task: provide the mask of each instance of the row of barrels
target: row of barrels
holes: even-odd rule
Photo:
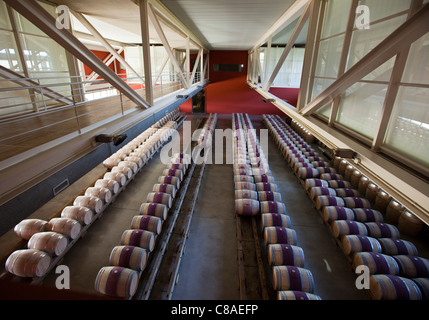
[[[168,214],[173,204],[174,199],[181,185],[191,160],[189,155],[183,154],[174,154],[169,163],[163,171],[156,184],[154,184],[152,191],[147,194],[146,201],[140,205],[139,215],[133,217],[130,225],[130,229],[124,230],[121,237],[120,244],[113,248],[109,257],[109,265],[101,268],[96,277],[94,286],[96,291],[103,294],[115,297],[127,299],[131,299],[136,293],[142,272],[145,270],[149,256],[154,250],[157,238],[161,234],[163,225],[168,218]]]
[[[152,192],[148,193],[146,201],[141,204],[138,216],[134,216],[131,222],[130,228],[124,231],[121,238],[120,245],[114,247],[111,252],[109,259],[109,265],[101,268],[96,277],[94,286],[96,291],[103,294],[119,298],[130,299],[134,296],[137,290],[140,279],[145,268],[150,254],[154,252],[156,241],[161,234],[163,226],[168,218],[168,214],[178,193],[190,164],[192,160],[191,155],[184,153],[176,153],[172,157],[156,183],[153,187]],[[205,136],[205,131],[212,131],[216,123],[217,118],[215,114],[211,114],[203,127],[202,135]]]
[[[148,162],[157,149],[151,145],[157,139],[161,139],[162,135],[155,135],[151,127],[143,133],[145,137],[132,151],[128,144],[119,150],[125,149],[122,160],[109,167],[109,171],[104,174],[102,178],[95,181],[94,185],[87,188],[82,195],[77,196],[70,205],[63,208],[59,217],[54,217],[48,221],[41,219],[24,219],[14,227],[15,234],[23,240],[27,241],[27,248],[16,250],[6,259],[5,270],[13,275],[24,278],[40,279],[46,275],[55,264],[101,214],[104,210],[122,190],[144,164]],[[134,156],[142,150],[147,149],[151,151],[144,152],[145,156],[136,160]],[[169,122],[167,129],[174,125]],[[149,136],[154,138],[148,140]]]
[[[381,201],[376,195],[369,199],[360,195],[365,191],[364,195],[371,194],[372,189],[354,188],[360,184],[356,181],[352,182],[344,179],[344,172],[338,173],[339,168],[325,166],[328,161],[322,157],[305,149],[303,153],[302,145],[298,152],[293,154],[289,157],[290,163],[296,174],[302,180],[309,197],[313,200],[323,219],[347,256],[351,261],[355,271],[361,266],[367,266],[370,274],[369,292],[371,297],[376,300],[385,299],[391,300],[400,299],[417,300],[428,299],[429,281],[429,260],[418,256],[418,250],[412,242],[400,239],[400,231],[396,226],[385,222],[383,213],[375,208],[387,211],[389,206]],[[278,129],[289,133],[293,137],[296,133],[283,120],[276,117],[268,117],[275,120]],[[311,169],[310,177],[306,176],[304,168]],[[323,166],[319,168],[317,162],[323,162]],[[293,167],[298,162],[304,165]]]
[[[238,216],[254,216],[261,215],[261,224],[264,241],[267,251],[268,263],[271,269],[272,285],[277,294],[277,300],[320,300],[321,298],[314,294],[314,281],[311,271],[305,268],[304,255],[302,248],[297,245],[297,235],[292,226],[290,218],[286,213],[286,208],[283,202],[265,156],[261,147],[248,114],[233,114],[234,152],[235,211]],[[258,170],[253,172],[250,168]]]

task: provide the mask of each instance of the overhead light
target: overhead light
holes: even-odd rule
[[[101,142],[106,143],[113,142],[114,145],[117,146],[123,142],[125,139],[126,141],[127,135],[125,134],[120,134],[116,136],[103,134],[100,134],[95,137],[96,142]]]

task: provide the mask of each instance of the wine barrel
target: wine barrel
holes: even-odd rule
[[[355,220],[361,222],[383,222],[384,219],[382,213],[377,210],[370,209],[364,208],[352,208],[353,211],[355,215]]]
[[[164,169],[162,173],[162,175],[167,176],[171,176],[179,178],[180,181],[183,181],[183,172],[180,170],[168,169]]]
[[[385,192],[381,190],[377,193],[374,206],[374,208],[385,214],[387,207],[392,199],[390,195]]]
[[[155,184],[153,187],[152,191],[155,192],[167,193],[171,195],[173,199],[176,195],[176,189],[174,185],[170,184]]]
[[[272,227],[265,227],[264,230],[264,241],[266,245],[271,244],[281,244],[281,243],[285,244],[296,245],[297,243],[297,238],[296,233],[294,229],[282,227],[274,226]]]
[[[152,192],[148,193],[146,200],[147,203],[156,203],[163,204],[169,209],[171,208],[172,204],[172,197],[170,194],[161,192]]]
[[[398,223],[398,228],[400,232],[410,236],[416,236],[420,233],[424,226],[424,224],[422,220],[421,220],[416,216],[410,212],[405,210],[406,211],[402,212],[399,218]]]
[[[311,163],[312,166],[316,168],[321,167],[329,167],[330,165],[330,163],[326,161],[315,161]]]
[[[341,199],[345,200],[344,201],[344,206],[345,206],[349,208],[365,208],[369,209],[371,208],[371,204],[370,201],[364,198],[358,197],[345,197]]]
[[[95,213],[97,214],[101,212],[103,208],[103,203],[101,199],[96,197],[90,196],[79,196],[77,197],[76,197],[73,203],[73,206],[79,206],[86,207],[90,209]]]
[[[125,230],[122,235],[121,240],[121,245],[128,245],[140,247],[145,249],[151,252],[153,251],[155,244],[155,237],[154,233],[146,230],[136,229],[131,229],[129,230]]]
[[[117,181],[121,187],[125,185],[127,180],[127,178],[124,174],[117,172],[108,172],[104,174],[103,179],[111,179]]]
[[[158,179],[158,183],[163,184],[171,184],[175,186],[176,190],[178,190],[180,186],[181,181],[180,180],[178,177],[168,176],[160,176]]]
[[[140,215],[145,215],[158,217],[162,219],[162,221],[165,221],[167,217],[168,212],[168,208],[165,205],[157,203],[142,203],[140,207]]]
[[[323,207],[330,206],[344,206],[345,204],[343,198],[334,196],[317,196],[315,199],[315,205],[317,209],[322,209]]]
[[[276,192],[277,190],[277,185],[273,183],[261,182],[255,184],[256,188],[256,191],[269,191]]]
[[[44,220],[40,219],[25,219],[20,222],[14,227],[14,233],[20,238],[24,240],[29,240],[34,234],[45,231],[47,230],[48,222]]]
[[[285,214],[273,213],[264,213],[263,215],[262,213],[261,226],[262,230],[266,227],[271,227],[276,226],[280,227],[291,228],[292,226],[291,220],[289,216]]]
[[[371,203],[375,203],[375,199],[376,199],[378,192],[379,194],[380,188],[375,184],[370,182],[367,187],[366,190],[365,194],[365,198],[369,200]]]
[[[135,162],[129,161],[124,161],[126,160],[119,162],[118,167],[123,167],[130,168],[132,170],[133,174],[136,174],[138,171],[138,166]]]
[[[120,161],[122,161],[122,159],[117,155],[113,155],[103,161],[103,166],[109,169],[111,169],[116,166],[117,166]]]
[[[346,188],[351,188],[351,183],[347,181],[343,180],[328,180],[328,187],[331,188],[335,189]]]
[[[329,187],[328,181],[320,179],[309,178],[311,179],[306,179],[304,183],[304,186],[307,191],[311,188],[314,187]]]
[[[256,185],[254,183],[244,182],[236,182],[234,183],[235,187],[235,190],[249,190],[256,191]]]
[[[87,225],[92,222],[93,218],[93,213],[89,208],[81,206],[67,206],[62,210],[61,215],[61,217],[66,218],[68,218],[76,220],[82,224],[83,225]]]
[[[352,184],[353,188],[359,188],[359,183],[362,177],[362,173],[360,171],[356,170],[354,170],[350,178],[351,186]]]
[[[281,195],[279,192],[267,191],[259,191],[258,193],[258,197],[259,201],[270,201],[281,202],[282,200]]]
[[[301,291],[288,290],[284,290],[282,291],[277,291],[277,300],[289,300],[293,301],[298,300],[296,301],[305,300],[322,300],[320,296],[314,294]]]
[[[47,230],[59,233],[71,239],[76,239],[79,235],[81,231],[81,225],[77,220],[68,218],[53,218],[48,222],[47,226]]]
[[[319,178],[323,180],[344,180],[344,178],[341,174],[335,173],[324,173],[320,174]]]
[[[6,271],[20,277],[25,277],[36,278],[44,276],[48,270],[51,263],[51,259],[50,255],[45,252],[40,250],[30,249],[20,249],[22,250],[17,250],[10,254],[6,261],[5,266]]]
[[[275,213],[286,214],[286,207],[284,203],[283,202],[271,201],[260,201],[260,208],[261,214],[266,213]]]
[[[320,174],[330,173],[334,174],[337,173],[336,169],[332,167],[317,167],[317,171],[318,170]]]
[[[177,163],[170,163],[167,165],[167,169],[174,170],[181,170],[185,175],[187,168],[187,164]]]
[[[254,183],[254,179],[253,176],[247,175],[235,175],[234,178],[234,182],[245,182]]]
[[[418,287],[421,291],[423,299],[424,300],[429,300],[429,278],[413,278],[412,281],[415,282]]]
[[[345,235],[342,239],[342,246],[345,253],[347,255],[353,254],[357,252],[371,252],[382,253],[382,249],[379,242],[374,238],[366,236],[356,235]]]
[[[28,249],[33,249],[43,251],[47,253],[52,256],[58,256],[62,254],[65,250],[68,244],[67,238],[63,235],[59,233],[50,231],[46,231],[44,232],[36,233],[30,238],[27,245]]]
[[[273,176],[264,174],[262,175],[258,175],[254,176],[254,182],[256,183],[260,182],[275,183],[275,180]]]
[[[344,174],[344,179],[351,182],[351,179],[353,175],[353,172],[356,171],[354,167],[353,166],[349,164],[348,166],[347,164]]]
[[[112,194],[110,190],[107,188],[94,187],[90,187],[85,190],[85,196],[90,196],[100,198],[104,203],[108,203],[110,202],[112,198]]]
[[[322,217],[324,221],[330,223],[335,220],[354,220],[355,216],[355,215],[352,209],[344,207],[334,206],[327,206],[323,208]]]
[[[268,244],[268,263],[272,266],[287,265],[299,267],[304,267],[305,263],[304,252],[302,248],[297,246],[286,244]]]
[[[272,277],[273,289],[278,291],[291,290],[302,291],[310,293],[313,293],[314,289],[314,280],[312,274],[308,269],[292,266],[273,266],[272,271]]]
[[[383,274],[378,274],[370,276],[370,288],[369,292],[372,299],[377,300],[422,300],[423,297],[421,292],[416,283],[411,280],[406,278],[393,275]]]
[[[369,184],[370,184],[370,180],[367,177],[363,176],[362,176],[359,182],[358,189],[358,190],[362,195],[366,195],[366,191]]]
[[[359,191],[354,189],[348,188],[338,188],[333,190],[337,191],[336,192],[337,196],[342,197],[360,197],[360,195]]]
[[[386,221],[395,225],[397,225],[398,224],[400,215],[405,211],[405,208],[398,202],[392,199],[389,203],[386,209]]]
[[[152,232],[158,235],[161,233],[162,227],[162,219],[158,217],[146,215],[137,215],[139,216],[134,216],[131,223],[131,229],[140,229]]]
[[[342,175],[344,175],[347,167],[349,164],[349,163],[346,159],[342,159],[339,164],[338,169],[338,173]]]
[[[243,189],[244,190],[235,190],[235,199],[249,199],[258,200],[258,194],[256,191]]]
[[[416,256],[404,255],[395,255],[393,257],[398,264],[400,272],[399,275],[404,277],[411,278],[429,278],[429,259],[424,258]]]
[[[130,155],[124,158],[124,161],[129,161],[127,162],[135,163],[137,165],[137,169],[135,173],[139,170],[138,169],[142,167],[143,165],[143,160],[139,157],[133,156],[132,157],[130,153]]]
[[[388,238],[399,239],[400,237],[400,233],[398,229],[394,226],[393,225],[381,222],[369,222],[364,224],[366,225],[368,232],[368,236],[375,238]]]
[[[390,255],[407,255],[418,256],[418,251],[415,245],[410,241],[400,239],[384,238],[379,238],[378,240],[380,244],[382,249],[382,253]]]
[[[318,178],[320,174],[320,172],[318,168],[306,167],[299,167],[297,170],[297,171],[296,175],[301,179]]]
[[[97,275],[95,282],[95,289],[96,291],[110,296],[126,298],[128,299],[132,297],[135,293],[137,289],[139,280],[139,275],[137,271],[127,268],[116,266],[107,266],[101,268]]]
[[[99,179],[95,182],[94,187],[105,188],[109,189],[111,191],[112,195],[114,195],[118,193],[120,186],[118,182],[114,180],[110,179]]]
[[[365,224],[351,220],[334,220],[331,224],[331,229],[332,233],[336,238],[340,238],[345,235],[364,235],[364,236],[368,235],[368,232],[366,228]]]
[[[132,269],[138,271],[143,271],[146,266],[148,257],[147,250],[136,246],[124,245],[126,246],[116,246],[113,248],[109,257],[109,266],[118,266]]]
[[[133,176],[133,170],[130,168],[126,166],[116,166],[111,169],[111,173],[118,173],[122,174],[127,178],[125,179],[130,180]]]
[[[248,199],[235,199],[235,213],[241,216],[255,216],[259,214],[260,210],[260,203],[258,200]]]
[[[370,274],[384,274],[399,275],[399,265],[392,256],[379,253],[371,252],[357,252],[353,258],[353,268],[355,269],[362,265],[368,267]]]
[[[309,189],[309,195],[311,199],[315,199],[318,196],[326,195],[329,196],[337,196],[335,189],[324,187],[313,187]]]

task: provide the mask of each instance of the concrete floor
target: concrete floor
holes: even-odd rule
[[[173,299],[207,299],[211,300],[222,299],[239,299],[235,224],[234,213],[234,191],[232,165],[225,165],[214,164],[207,167],[191,226],[191,232],[187,243],[186,252],[182,259],[179,282],[173,295]],[[368,299],[365,293],[356,289],[355,284],[356,277],[341,250],[335,244],[329,231],[321,219],[304,189],[283,158],[277,147],[270,137],[269,142],[268,161],[278,187],[291,219],[293,226],[297,233],[298,243],[304,250],[306,261],[306,266],[313,274],[315,281],[315,293],[327,300],[331,299],[338,300],[345,299],[349,300]],[[217,128],[231,127],[231,119],[219,119]],[[258,121],[252,121],[255,129],[262,128],[262,123]]]

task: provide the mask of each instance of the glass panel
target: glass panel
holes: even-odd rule
[[[25,89],[21,90],[0,91],[0,115],[4,115],[9,114],[16,112],[30,111],[34,109],[32,105],[29,91]],[[17,88],[21,87],[17,84],[0,78],[0,88]]]
[[[396,59],[396,55],[390,59],[368,74],[368,75],[363,78],[363,80],[382,81],[389,81],[391,76],[391,73]]]
[[[428,165],[429,163],[429,110],[428,106],[429,96],[429,88],[419,88],[405,87],[401,86],[399,89],[385,140],[385,145],[408,156],[413,159]]]
[[[381,42],[397,28],[406,21],[407,15],[402,15],[402,16],[372,25],[371,25],[370,29],[358,29],[352,32],[352,36],[348,58],[346,69],[346,71],[352,67],[356,63],[360,60],[375,47]]]
[[[330,79],[325,79],[315,78],[314,81],[313,87],[311,100],[313,100],[315,98],[328,87],[336,80]]]
[[[292,48],[287,57],[284,63],[278,73],[272,85],[274,87],[291,87],[298,88],[300,85],[302,69],[304,57],[305,48]],[[282,53],[285,48],[272,48],[274,52],[274,57],[276,60],[270,60],[269,70],[274,70],[276,64]]]
[[[5,2],[1,0],[0,5],[0,28],[9,29],[7,30],[12,30],[12,28],[10,22],[8,13]]]
[[[28,68],[30,72],[63,71],[68,71],[68,68],[65,50],[52,39],[43,37],[23,34],[22,36],[23,40],[23,46],[24,56]]]
[[[341,97],[337,118],[337,122],[369,138],[373,138],[377,130],[383,106],[385,96],[388,86],[378,84],[358,82],[349,88]]]
[[[33,34],[46,36],[47,35],[43,32],[37,27],[32,23],[18,13],[15,14],[16,18],[18,31],[29,33]],[[38,3],[54,17],[57,17],[58,15],[55,10],[57,8],[51,5],[38,1]]]
[[[410,83],[429,84],[429,70],[428,66],[429,46],[429,33],[426,33],[425,35],[412,44],[408,57],[406,66],[403,75],[402,81],[405,82]]]
[[[315,73],[317,76],[332,77],[337,77],[338,73],[339,60],[340,60],[344,38],[344,34],[340,36],[334,37],[320,42]]]
[[[358,5],[364,5],[368,6],[370,15],[370,19],[371,23],[378,20],[398,13],[410,9],[411,0],[360,0]],[[372,29],[372,24],[371,27]]]
[[[336,34],[340,33],[345,31],[350,10],[351,6],[351,0],[329,0],[326,4],[321,35],[321,39]]]
[[[0,52],[0,65],[15,72],[19,72],[22,71],[22,68],[18,53],[18,52],[13,34],[11,31],[0,30],[0,45],[1,43]]]
[[[332,103],[330,103],[326,105],[317,110],[316,113],[321,115],[329,119],[331,111]]]

